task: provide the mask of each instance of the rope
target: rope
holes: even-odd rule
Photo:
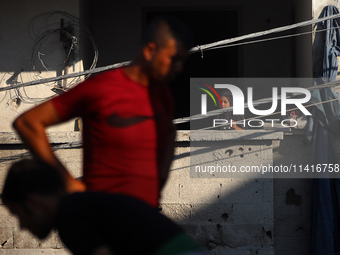
[[[208,50],[212,50],[230,47],[240,46],[257,43],[262,42],[271,41],[280,39],[284,39],[294,37],[306,35],[314,33],[322,32],[334,29],[336,29],[340,28],[340,26],[336,26],[338,27],[335,27],[323,29],[318,30],[292,34],[288,35],[280,36],[264,39],[262,39],[251,41],[239,43],[230,44],[226,45],[218,46],[211,48],[205,49]]]
[[[18,84],[6,87],[4,87],[0,88],[0,92],[3,91],[14,89],[22,87],[31,86],[39,84],[51,82],[80,76],[102,72],[108,70],[117,68],[128,65],[131,61],[125,61],[127,62],[123,62],[111,65],[104,67],[96,68],[92,70],[82,71],[84,72],[73,73],[65,75],[50,78],[46,78],[34,81]]]
[[[311,25],[327,20],[331,19],[340,18],[340,14],[335,14],[337,15],[332,15],[327,17],[311,20],[280,27],[264,31],[252,33],[250,34],[241,36],[212,43],[199,46],[195,47],[190,50],[190,52],[196,52],[210,48],[212,48],[218,46],[224,45],[243,40],[258,37],[269,34],[281,32],[300,27]]]

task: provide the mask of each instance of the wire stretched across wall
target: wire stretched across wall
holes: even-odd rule
[[[338,18],[340,18],[340,14],[330,16],[302,22],[286,26],[281,27],[259,32],[253,33],[246,35],[220,41],[208,44],[198,46],[194,47],[190,50],[190,53],[198,52],[202,53],[206,50],[217,49],[222,46],[223,46],[239,41],[259,37],[271,34],[285,31],[300,27],[311,25],[327,20]],[[123,62],[114,64],[99,68],[95,68],[92,70],[87,70],[82,72],[74,73],[66,75],[59,76],[49,79],[43,79],[36,81],[28,82],[11,86],[0,88],[0,92],[16,88],[22,87],[31,86],[43,83],[76,77],[85,75],[90,74],[98,73],[103,71],[117,68],[122,66],[129,65],[130,61]],[[312,31],[308,33],[318,32],[320,31]],[[297,36],[301,34],[296,34],[291,36]],[[265,40],[271,40],[270,38]],[[250,43],[255,43],[253,42],[247,42]]]
[[[194,47],[188,52],[192,53],[199,52],[202,56],[204,56],[203,52],[209,50],[214,50],[226,47],[231,47],[262,42],[267,41],[299,36],[314,33],[326,31],[326,29],[314,31],[314,30],[306,32],[257,40],[250,41],[239,43],[234,43],[241,41],[281,32],[300,27],[303,27],[316,24],[323,21],[338,18],[340,18],[340,14],[336,14],[331,16],[297,23],[290,25],[254,33],[211,43]],[[98,57],[98,52],[93,41],[95,52],[95,57],[90,69],[82,72],[72,73],[55,77],[45,78],[28,82],[22,83],[0,88],[0,92],[31,86],[46,83],[59,81],[65,79],[75,78],[78,79],[82,76],[88,77],[89,75],[117,68],[128,65],[130,61],[123,62],[99,68],[94,68]],[[218,109],[220,110],[211,111],[205,116],[200,115],[181,118],[174,120],[175,124],[183,123],[199,119],[217,115],[228,109]],[[32,21],[31,27],[35,19],[43,15],[53,16],[57,14],[64,15],[78,22],[77,18],[69,14],[62,12],[56,12],[58,11],[41,14],[35,17]],[[308,88],[307,89],[311,91],[329,87],[334,87],[340,85],[340,81],[335,81],[326,84]],[[268,102],[269,99],[262,99],[254,101],[254,105],[264,104]],[[36,33],[33,28],[31,32],[34,36]],[[37,47],[37,42],[34,47]],[[73,83],[73,86],[77,83]]]

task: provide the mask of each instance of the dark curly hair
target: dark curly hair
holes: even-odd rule
[[[220,93],[221,98],[223,96],[227,98],[230,104],[231,107],[233,104],[233,97],[231,91],[229,89],[225,89],[221,92]]]
[[[65,190],[65,185],[63,180],[60,174],[52,167],[46,163],[36,159],[22,159],[11,166],[7,174],[4,185],[2,193],[2,200],[4,204],[8,204],[12,202],[24,204],[27,194],[32,193],[36,193],[44,195],[52,195],[61,190]]]

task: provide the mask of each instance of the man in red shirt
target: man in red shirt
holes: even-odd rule
[[[69,91],[42,104],[37,106],[18,117],[12,124],[33,155],[58,169],[64,178],[68,192],[80,191],[85,189],[84,184],[73,178],[52,151],[46,136],[45,129],[49,126],[61,123],[76,117],[81,117],[83,122],[83,144],[84,154],[83,180],[88,190],[131,195],[140,199],[155,207],[158,203],[161,190],[167,178],[174,151],[175,130],[172,124],[173,111],[172,100],[169,90],[164,84],[180,72],[189,47],[187,34],[187,30],[175,19],[168,17],[156,19],[148,28],[143,38],[141,49],[130,65],[123,68],[108,71],[87,80]]]

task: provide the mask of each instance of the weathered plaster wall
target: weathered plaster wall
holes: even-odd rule
[[[33,237],[30,233],[25,230],[20,230],[19,223],[16,218],[10,215],[2,204],[0,207],[0,242],[1,246],[0,250],[0,254],[30,254],[34,255],[43,253],[48,255],[61,254],[66,254],[64,249],[62,252],[63,245],[56,233],[52,233],[45,241],[41,241]],[[75,177],[81,176],[81,168],[82,156],[80,146],[81,137],[79,132],[73,133],[63,133],[59,132],[50,134],[49,137],[50,142],[53,143],[56,154],[67,167]],[[13,133],[0,133],[0,189],[2,190],[4,178],[5,178],[8,167],[16,160],[22,158],[29,157],[29,154],[20,141]]]
[[[74,0],[50,1],[36,0],[28,1],[14,0],[12,1],[4,1],[0,9],[0,88],[44,78],[54,77],[62,74],[65,66],[64,61],[67,55],[60,39],[60,33],[50,32],[60,27],[60,19],[64,17],[64,25],[73,24],[75,29],[74,33],[79,40],[79,29],[75,21],[64,16],[52,15],[47,15],[39,17],[40,14],[49,12],[58,11],[66,12],[79,18],[79,0]],[[23,89],[0,92],[0,132],[8,132],[12,131],[11,124],[14,118],[31,107],[40,103],[48,97],[56,95],[52,90],[56,83],[48,83]],[[79,57],[79,48],[75,48],[75,62],[70,63],[69,73],[82,71],[82,63]],[[74,123],[71,123],[50,129],[56,131],[74,130]],[[38,36],[48,32],[48,35],[41,37]],[[39,57],[43,61],[42,65],[39,59]],[[72,83],[72,78],[67,81]]]
[[[211,254],[278,254],[282,255],[309,254],[311,180],[291,179],[259,180],[211,179],[189,179],[189,141],[183,138],[176,149],[176,158],[169,181],[164,191],[162,202],[162,212],[181,224],[201,244],[210,250]],[[0,13],[1,42],[0,55],[3,60],[0,64],[0,87],[7,86],[7,82],[16,71],[20,71],[24,82],[35,78],[34,74],[24,72],[30,68],[30,51],[34,42],[28,35],[27,29],[30,19],[40,13],[56,9],[66,11],[79,17],[79,0],[48,2],[42,0],[24,1],[14,0],[3,3]],[[105,34],[110,26],[110,36],[101,44],[103,65],[132,59],[141,29],[141,7],[146,6],[169,6],[168,2],[147,0],[142,4],[133,0],[133,4],[120,2],[108,9],[113,23],[98,30],[98,34]],[[310,45],[304,39],[296,42],[302,51],[296,52],[297,65],[292,66],[291,56],[284,53],[283,49],[290,49],[293,45],[280,42],[273,48],[252,46],[243,52],[243,75],[263,77],[269,73],[273,76],[290,76],[293,71],[301,77],[309,77],[311,72],[310,57]],[[243,6],[243,19],[240,31],[244,34],[289,24],[293,21],[307,20],[310,16],[310,2],[306,1],[281,2],[265,1],[259,3],[255,1],[227,1],[229,6]],[[56,254],[61,255],[67,253],[54,233],[45,243],[34,239],[27,233],[19,230],[16,220],[10,216],[4,208],[0,205],[0,254]],[[304,134],[296,136],[285,136],[284,140],[275,142],[270,146],[274,151],[272,160],[274,164],[293,162],[310,162],[309,146],[304,143]],[[0,92],[0,131],[10,131],[11,119],[32,105],[17,105],[14,92]],[[0,189],[7,167],[16,159],[27,156],[27,151],[18,143],[2,141],[0,145]],[[61,147],[57,152],[61,159],[73,172],[75,176],[80,176],[81,162],[80,150],[76,148],[71,149]],[[339,6],[337,1],[313,1],[313,17],[316,18],[325,4],[335,4]],[[27,92],[38,96],[51,94],[49,87],[42,86]],[[199,7],[226,5],[226,1],[195,1]],[[62,142],[53,136],[50,140],[56,144],[79,141],[79,138],[69,137]],[[249,144],[243,143],[227,145],[237,152],[239,148],[247,149]],[[182,1],[171,6],[190,6],[192,1]],[[73,130],[73,123],[58,130]],[[263,149],[262,145],[254,143],[250,145]],[[291,12],[292,6],[296,6],[295,13]],[[100,19],[93,24],[101,24]],[[129,29],[136,33],[126,33]]]
[[[275,254],[280,255],[306,255],[310,254],[310,246],[312,207],[312,189],[313,179],[308,179],[291,178],[287,179],[274,179],[274,227],[275,231],[274,240]],[[306,165],[311,162],[311,145],[306,141],[306,137],[303,131],[302,132],[291,134],[286,134],[283,140],[274,142],[273,147],[274,151],[273,155],[275,164],[278,165],[282,164],[285,165],[289,164]]]
[[[188,132],[179,132],[175,158],[169,180],[163,193],[161,206],[162,212],[184,227],[184,229],[196,239],[198,243],[209,250],[211,254],[305,254],[309,254],[310,232],[311,180],[291,179],[211,178],[190,178],[189,168],[190,164],[190,145]],[[226,154],[226,160],[235,165],[255,164],[259,162],[257,152],[261,152],[260,160],[276,165],[299,164],[309,163],[310,151],[309,145],[304,142],[304,134],[286,134],[283,140],[272,140],[261,139],[262,134],[240,131],[225,134],[228,141],[220,148],[223,152],[233,150],[233,155]],[[29,234],[18,229],[17,221],[0,205],[0,241],[3,245],[0,254],[7,254],[11,251],[23,254],[28,248],[34,254],[59,252],[62,245],[54,233],[47,241],[41,242],[33,238]],[[75,176],[80,176],[81,158],[79,146],[80,137],[79,133],[55,133],[50,135],[50,140],[54,145],[61,160],[71,169]],[[12,135],[2,134],[0,141],[0,183],[3,182],[4,175],[8,167],[14,160],[28,155],[21,145],[19,140]],[[258,138],[254,140],[242,140],[242,136]],[[207,149],[206,155],[219,154]],[[204,148],[196,144],[197,149]],[[245,155],[244,151],[250,152]],[[203,159],[207,157],[202,155]]]
[[[313,19],[318,18],[323,8],[328,5],[333,5],[339,8],[340,6],[340,1],[338,0],[317,0],[312,1],[312,7]]]
[[[53,43],[43,41],[40,48],[41,55],[33,54],[35,58],[35,65],[38,70],[33,71],[32,58],[32,50],[37,40],[36,34],[43,31],[47,29],[46,24],[53,23],[60,24],[60,19],[53,16],[47,18],[35,20],[34,24],[36,35],[32,32],[31,27],[33,18],[42,13],[55,10],[63,11],[78,17],[82,14],[82,18],[85,23],[89,24],[99,48],[99,65],[106,65],[132,59],[137,49],[142,27],[143,17],[143,10],[152,8],[189,9],[195,8],[202,9],[209,7],[213,9],[226,8],[234,9],[239,11],[238,24],[239,35],[255,32],[290,24],[296,20],[300,21],[298,13],[303,13],[307,19],[309,7],[301,8],[296,7],[294,1],[287,1],[279,3],[267,0],[260,3],[248,0],[238,1],[231,1],[217,0],[211,1],[201,0],[194,3],[190,1],[184,1],[173,3],[166,1],[145,0],[145,1],[114,2],[83,1],[81,7],[79,0],[50,2],[40,0],[28,1],[13,0],[5,2],[0,10],[1,45],[0,54],[2,60],[0,64],[0,87],[3,87],[46,77],[53,77],[63,73],[63,65],[62,61],[65,57],[65,53],[58,38],[49,37]],[[239,57],[240,75],[247,77],[289,77],[297,73],[307,73],[303,71],[295,71],[301,68],[293,63],[301,59],[305,62],[307,54],[300,53],[294,57],[294,45],[299,43],[289,40],[277,40],[270,43],[249,45],[241,49],[234,48],[239,52]],[[38,104],[37,98],[42,99],[57,94],[51,90],[55,84],[45,84],[14,91],[0,92],[0,130],[4,132],[11,131],[11,123],[16,116],[34,105]],[[77,54],[77,60],[74,66],[74,71],[82,70],[81,58],[91,59],[93,49],[91,48],[90,43],[79,37],[80,47],[84,52]],[[53,131],[74,131],[74,123],[72,122],[67,125],[53,129]],[[267,89],[258,88],[258,94],[266,96]],[[45,67],[40,64],[39,57],[44,60]],[[22,99],[19,93],[31,103],[29,103]],[[300,49],[308,49],[305,45]],[[86,5],[90,2],[94,5]],[[65,23],[69,22],[66,17]],[[207,38],[207,42],[212,42]]]
[[[269,132],[259,133],[250,131],[236,132],[231,132],[225,132],[225,140],[221,140],[212,134],[207,136],[202,140],[189,143],[181,143],[176,149],[176,159],[172,167],[171,175],[163,193],[162,204],[162,212],[182,225],[191,236],[202,246],[209,250],[211,254],[274,254],[274,220],[273,197],[273,179],[261,179],[261,176],[256,177],[245,174],[238,177],[217,176],[208,178],[190,178],[190,164],[204,164],[208,162],[226,162],[237,167],[248,165],[273,164],[272,149],[272,140],[283,138],[279,133],[266,138]],[[194,163],[193,156],[189,157],[190,151],[194,154],[199,153]],[[254,139],[246,138],[253,135]]]
[[[99,48],[99,62],[101,66],[132,59],[137,49],[139,40],[141,34],[144,10],[149,9],[202,9],[229,9],[238,11],[238,34],[242,35],[290,24],[298,21],[307,20],[311,17],[311,2],[306,0],[277,2],[269,1],[256,2],[249,0],[235,1],[215,0],[211,1],[201,0],[194,2],[185,0],[178,2],[158,1],[153,0],[121,2],[103,1],[99,2],[90,0],[80,2],[76,0],[68,1],[48,2],[40,0],[28,1],[13,0],[5,2],[0,11],[1,43],[0,54],[2,60],[0,64],[0,87],[5,87],[11,85],[41,78],[59,75],[63,72],[62,65],[46,70],[42,65],[38,69],[42,72],[33,72],[31,60],[32,56],[32,49],[37,39],[30,29],[32,19],[39,14],[49,11],[56,10],[64,11],[82,19],[91,29]],[[235,48],[239,53],[237,62],[240,67],[240,77],[290,77],[294,76],[305,77],[311,76],[309,35],[302,38],[279,40],[269,42],[252,44],[242,48]],[[0,92],[0,130],[4,132],[11,131],[11,123],[16,116],[31,107],[37,104],[36,97],[41,99],[57,94],[51,91],[54,85],[46,84],[15,91]],[[48,67],[57,65],[65,57],[65,53],[60,44],[56,41],[40,52]],[[90,43],[84,40],[85,36],[79,39],[81,51],[78,57],[74,72],[82,69],[81,59],[85,58],[88,62],[92,55],[92,49]],[[43,19],[34,24],[36,31],[43,32],[47,21],[59,23],[61,21],[52,16],[47,19]],[[270,96],[270,90],[259,86],[256,90],[256,97],[263,96]],[[74,131],[74,123],[72,122],[67,125],[52,130],[54,131]],[[31,98],[35,98],[30,104],[20,99],[19,93],[27,99],[25,92]],[[198,61],[209,61],[208,57]],[[36,63],[40,63],[36,53]],[[205,42],[211,42],[208,37]]]

